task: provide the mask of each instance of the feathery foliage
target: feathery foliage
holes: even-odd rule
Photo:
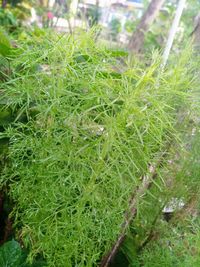
[[[131,193],[141,182],[140,178],[148,172],[148,165],[156,163],[167,143],[178,140],[175,128],[178,110],[189,103],[189,96],[193,83],[192,70],[189,63],[190,55],[188,51],[178,60],[174,68],[160,74],[160,62],[158,54],[153,55],[151,65],[143,70],[140,66],[128,64],[125,56],[126,64],[121,71],[116,71],[120,62],[118,56],[124,53],[113,52],[95,44],[92,32],[87,34],[80,33],[77,37],[54,34],[35,35],[33,39],[22,43],[18,49],[18,57],[8,59],[11,70],[7,79],[1,80],[1,116],[6,115],[10,122],[0,121],[3,128],[0,138],[9,138],[8,160],[1,176],[1,184],[9,187],[10,196],[16,204],[12,214],[16,228],[26,247],[31,249],[30,259],[40,254],[45,258],[49,266],[67,267],[74,266],[94,266],[111,246],[118,236]],[[164,181],[160,178],[160,184],[165,187]]]

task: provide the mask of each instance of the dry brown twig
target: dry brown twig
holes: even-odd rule
[[[141,180],[142,180],[142,184],[134,190],[134,192],[130,201],[129,209],[125,212],[124,221],[121,226],[121,229],[120,234],[109,252],[102,260],[100,264],[100,267],[108,267],[124,240],[126,236],[126,233],[131,223],[136,216],[137,214],[137,204],[139,200],[140,199],[145,195],[146,195],[147,190],[150,189],[153,184],[155,179],[157,176],[157,170],[160,166],[163,160],[167,153],[168,149],[166,149],[161,155],[157,164],[149,166],[148,174],[144,175]]]

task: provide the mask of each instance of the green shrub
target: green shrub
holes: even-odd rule
[[[125,24],[125,28],[128,33],[132,33],[135,29],[138,22],[136,21],[131,20],[127,20]]]
[[[0,8],[0,25],[6,27],[8,29],[17,27],[18,23],[17,25],[17,20],[13,13],[11,11]]]
[[[199,228],[199,221],[194,219],[191,217],[187,219],[191,220],[183,227],[181,221],[176,227],[172,225],[162,225],[158,232],[159,238],[147,247],[143,252],[140,258],[142,263],[144,267],[153,267],[151,266],[160,267],[169,267],[173,266],[180,267],[198,267],[200,260],[200,253],[199,249],[200,245],[199,239],[200,235]]]
[[[116,19],[112,19],[109,25],[111,32],[111,34],[114,40],[118,39],[117,38],[117,36],[121,31],[121,27],[122,29],[121,23],[119,19],[115,18]]]
[[[21,249],[21,247],[19,243],[14,240],[12,240],[5,243],[5,244],[0,247],[0,266],[19,267],[42,267],[46,266],[45,263],[46,262],[40,261],[34,262],[31,265],[26,262],[27,253]]]
[[[10,196],[16,204],[12,214],[15,221],[15,226],[26,247],[30,249],[30,259],[42,254],[49,266],[88,266],[94,266],[117,238],[131,192],[141,183],[140,177],[147,172],[149,164],[154,164],[167,143],[176,136],[175,126],[177,110],[188,100],[188,92],[192,86],[192,75],[189,63],[190,55],[186,53],[178,59],[176,66],[165,73],[159,75],[160,62],[156,55],[152,60],[152,65],[144,70],[137,66],[128,66],[120,73],[114,70],[119,61],[115,54],[96,45],[91,34],[81,34],[77,37],[50,35],[46,34],[37,41],[28,46],[25,42],[20,49],[20,56],[10,61],[12,73],[9,81],[1,81],[3,107],[2,111],[10,109],[14,117],[11,124],[2,123],[3,131],[1,136],[9,139],[8,161],[4,168],[0,184],[9,186]]]

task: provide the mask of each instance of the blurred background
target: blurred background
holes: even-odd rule
[[[178,1],[174,0],[110,0],[21,0],[2,0],[0,3],[0,25],[4,27],[6,31],[11,32],[22,26],[25,27],[51,28],[56,31],[73,33],[77,29],[85,29],[86,31],[95,26],[98,27],[98,36],[99,40],[114,47],[122,47],[126,48],[130,45],[131,38],[137,38],[133,34],[139,26],[144,34],[144,37],[139,49],[150,51],[155,48],[161,49],[166,42],[169,29],[175,13]],[[176,38],[179,44],[183,44],[187,37],[191,35],[195,27],[198,23],[198,16],[200,8],[200,2],[197,0],[188,0],[186,6],[178,32],[178,34]],[[144,23],[144,14],[146,26],[141,23],[141,19]]]

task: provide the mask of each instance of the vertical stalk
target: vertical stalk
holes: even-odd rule
[[[170,52],[174,39],[175,35],[177,31],[178,27],[183,11],[186,1],[187,0],[180,0],[178,4],[174,19],[170,30],[166,46],[164,51],[163,56],[162,68],[164,68],[167,62]]]
[[[72,26],[74,30],[75,26],[76,14],[77,13],[78,3],[80,1],[76,0],[72,0],[70,4],[69,12],[71,15],[72,19],[72,23],[68,21],[70,33],[72,30]],[[72,25],[73,22],[73,27]],[[70,18],[69,19],[70,21]]]

